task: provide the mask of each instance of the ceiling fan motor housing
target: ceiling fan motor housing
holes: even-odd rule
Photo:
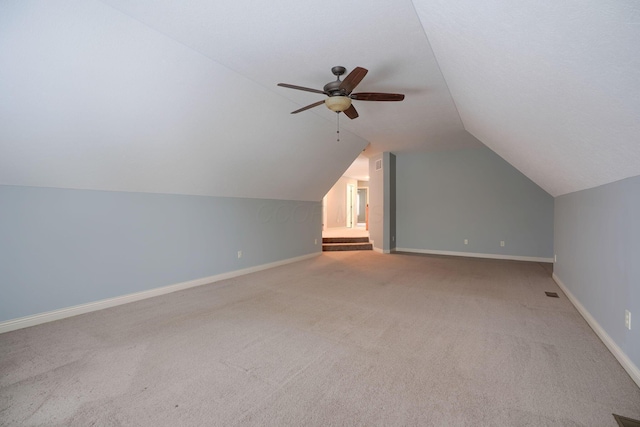
[[[325,93],[329,96],[345,96],[347,95],[345,91],[341,89],[340,90],[341,81],[337,80],[338,81],[333,81],[326,84],[323,89]]]

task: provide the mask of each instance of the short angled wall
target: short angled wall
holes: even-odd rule
[[[321,227],[322,207],[320,202],[233,198],[9,186],[0,186],[0,283],[2,287],[0,299],[0,322],[4,324],[15,319],[36,318],[43,312],[48,320],[69,310],[74,313],[91,309],[97,300],[98,307],[130,301],[136,294],[143,298],[216,280],[304,256],[321,253]]]
[[[638,319],[640,315],[640,204],[640,175],[597,187],[559,196],[555,201],[555,216],[554,249],[558,259],[554,266],[554,278],[594,330],[638,384],[640,386],[638,371],[640,364],[640,329]],[[625,322],[625,310],[631,313],[631,327],[627,328]]]
[[[195,287],[213,283],[239,276],[256,272],[315,257],[320,255],[320,252],[276,262],[221,274],[188,281],[171,285],[103,300],[24,317],[3,322],[0,322],[0,333],[3,333],[36,325],[108,308],[158,296]]]
[[[552,276],[554,280],[593,330],[616,358],[625,370],[640,388],[640,369],[631,360],[626,354],[615,342],[583,305],[578,300],[569,290],[566,285],[562,282],[558,276],[554,273]]]

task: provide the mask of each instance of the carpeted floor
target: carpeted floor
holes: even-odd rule
[[[313,259],[217,283],[0,335],[0,425],[129,426],[330,425],[512,426],[616,426],[612,413],[640,419],[640,391],[550,278],[549,266],[533,263],[410,255],[384,255],[368,251],[327,253]],[[546,298],[544,291],[558,291],[560,298]]]

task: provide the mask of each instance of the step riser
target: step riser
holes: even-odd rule
[[[369,243],[369,238],[367,237],[331,237],[329,238],[323,238],[322,241],[324,243]]]
[[[335,245],[323,245],[323,251],[349,251],[368,250],[372,250],[372,243],[363,243],[365,244],[359,244],[341,245],[337,244]]]

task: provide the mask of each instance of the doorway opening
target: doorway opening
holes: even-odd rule
[[[368,226],[368,213],[369,159],[361,154],[323,198],[323,238],[350,237],[369,237]]]
[[[354,228],[356,221],[356,206],[357,200],[356,186],[353,184],[347,184],[346,197],[347,195],[346,206],[346,228]]]
[[[356,223],[358,227],[365,227],[368,231],[368,187],[359,187],[357,191],[357,202]]]

